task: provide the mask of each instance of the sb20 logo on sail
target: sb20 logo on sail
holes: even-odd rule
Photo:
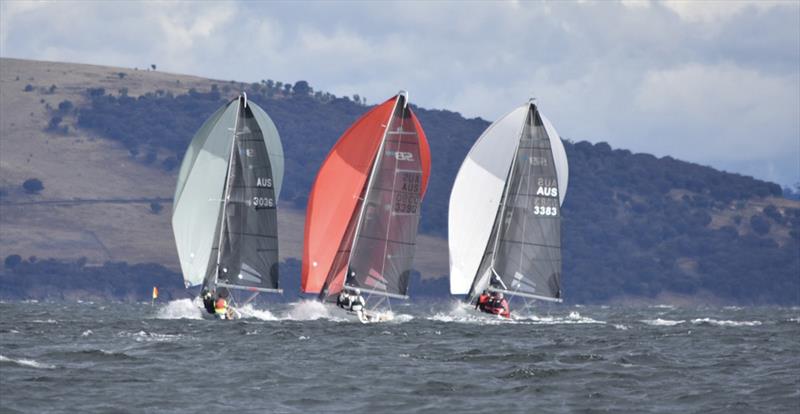
[[[414,157],[412,152],[406,152],[387,150],[386,153],[387,156],[393,156],[399,161],[414,161]]]

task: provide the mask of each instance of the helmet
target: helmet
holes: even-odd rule
[[[497,297],[499,298],[503,298],[504,296],[502,292],[497,292]]]
[[[227,307],[227,304],[225,299],[223,298],[219,298],[215,303],[215,307],[218,308],[223,308]]]
[[[354,291],[355,295],[360,295],[361,293],[360,289],[356,288]]]

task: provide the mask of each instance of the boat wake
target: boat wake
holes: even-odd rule
[[[513,320],[504,319],[493,315],[483,314],[477,311],[470,305],[461,301],[452,301],[449,309],[444,312],[438,312],[426,319],[441,322],[471,323],[478,324],[489,324],[512,323],[515,321]]]
[[[241,307],[236,308],[240,315],[242,319],[255,319],[263,321],[275,321],[280,320],[275,316],[269,311],[267,310],[258,309],[254,308],[252,304],[248,304]]]
[[[288,320],[303,321],[323,319],[340,320],[340,319],[333,316],[330,312],[331,308],[323,303],[315,300],[302,300],[289,304],[290,308],[283,319]]]
[[[169,302],[158,310],[155,317],[159,319],[203,319],[202,314],[203,311],[201,302],[199,298],[193,299],[184,299],[174,300]]]
[[[583,316],[578,311],[573,311],[565,316],[542,316],[534,314],[512,314],[512,319],[507,319],[492,315],[482,313],[474,309],[474,307],[462,302],[458,301],[452,303],[451,308],[445,312],[439,312],[428,318],[428,320],[443,322],[470,323],[483,324],[499,324],[503,323],[520,324],[556,325],[567,324],[597,324],[604,325],[606,322]]]

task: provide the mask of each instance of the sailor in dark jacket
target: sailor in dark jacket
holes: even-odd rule
[[[215,314],[215,299],[213,294],[208,290],[204,288],[202,295],[201,295],[204,307],[206,311],[210,314]]]

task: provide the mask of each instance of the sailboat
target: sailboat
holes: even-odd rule
[[[226,312],[217,312],[220,318],[233,318],[241,315],[236,310],[264,292],[279,293],[277,218],[276,208],[283,178],[283,151],[278,132],[270,117],[243,93],[219,109],[205,122],[194,136],[182,161],[174,197],[172,225],[184,280],[187,287],[202,285],[201,295],[208,313],[215,313],[214,305],[223,298]]]
[[[561,275],[561,208],[566,194],[568,179],[568,164],[565,149],[556,130],[539,109],[534,99],[492,123],[471,148],[456,177],[449,203],[450,292],[455,295],[468,295],[467,302],[484,310],[485,300],[498,305],[509,297],[522,299],[527,307],[536,300],[562,302]],[[504,309],[495,306],[492,313],[508,316],[507,301]]]
[[[408,94],[402,91],[360,118],[340,137],[321,166],[309,196],[305,226],[301,289],[305,293],[318,294],[322,302],[342,305],[340,297],[367,294],[363,310],[348,311],[364,323],[383,320],[387,314],[379,309],[391,309],[390,298],[406,299],[422,202],[430,172],[430,150],[422,127],[408,104]]]

